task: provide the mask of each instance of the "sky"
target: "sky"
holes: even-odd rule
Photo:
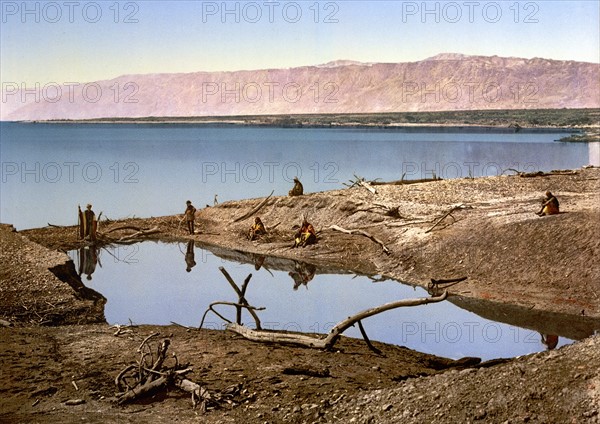
[[[84,83],[132,74],[209,71],[227,71],[305,66],[343,59],[365,62],[413,62],[445,52],[492,56],[535,57],[600,63],[600,2],[596,0],[572,1],[316,1],[134,1],[2,1],[0,28],[0,81],[4,84]]]

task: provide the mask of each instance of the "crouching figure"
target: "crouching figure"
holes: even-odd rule
[[[314,244],[317,242],[316,232],[312,224],[310,224],[307,220],[305,216],[303,219],[302,225],[299,230],[295,233],[294,240],[294,247],[303,247],[307,245]]]
[[[252,241],[256,240],[261,236],[266,234],[266,229],[260,218],[260,217],[257,216],[253,225],[250,227],[248,235],[248,239]]]
[[[559,214],[559,202],[555,196],[549,191],[545,192],[546,197],[543,200],[541,210],[537,213],[539,216]]]
[[[288,192],[289,196],[299,196],[303,195],[303,186],[297,177],[294,177],[294,187]]]

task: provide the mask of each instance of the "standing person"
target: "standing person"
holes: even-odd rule
[[[92,209],[92,205],[87,203],[86,209],[83,213],[84,217],[83,222],[84,220],[84,238],[88,238],[93,241],[97,240],[96,239],[96,225],[95,214]]]
[[[184,217],[186,221],[188,230],[190,235],[193,235],[195,232],[194,225],[196,209],[192,204],[193,203],[189,200],[185,202],[187,206],[184,213]]]

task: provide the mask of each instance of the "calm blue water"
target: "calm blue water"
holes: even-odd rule
[[[216,193],[221,201],[265,196],[275,189],[275,195],[286,195],[295,176],[300,177],[307,192],[338,189],[355,174],[370,179],[415,179],[436,176],[450,178],[499,174],[509,168],[525,171],[577,168],[598,159],[594,149],[586,144],[555,143],[564,133],[529,134],[525,133],[446,133],[427,130],[337,129],[291,129],[252,127],[221,127],[166,125],[25,124],[2,122],[0,126],[0,154],[2,165],[0,200],[0,221],[13,224],[19,229],[44,226],[48,223],[63,225],[75,224],[77,204],[93,203],[95,212],[113,219],[135,216],[155,216],[182,213],[189,198],[197,207],[212,204]]]
[[[429,296],[425,290],[391,281],[375,282],[365,276],[324,274],[317,274],[307,283],[294,288],[296,284],[290,273],[298,271],[310,276],[310,266],[291,265],[291,270],[257,269],[252,265],[224,260],[203,249],[192,247],[195,265],[187,271],[190,260],[186,261],[187,245],[146,242],[137,245],[103,248],[91,259],[92,250],[69,252],[87,285],[107,297],[105,315],[109,324],[168,324],[172,321],[183,325],[197,327],[209,304],[216,301],[237,302],[238,297],[217,268],[223,265],[240,286],[249,273],[253,274],[246,293],[246,298],[252,306],[267,308],[257,312],[264,328],[325,334],[337,323],[349,316],[369,308],[400,299]],[[424,352],[455,358],[474,356],[486,359],[517,356],[544,350],[540,334],[536,331],[485,319],[446,301],[428,305],[396,309],[365,319],[363,323],[370,339],[409,347]],[[222,329],[224,322],[213,314],[208,314],[203,328]],[[217,305],[216,309],[231,320],[235,320],[235,311],[230,307]],[[353,337],[362,338],[357,328],[351,328],[343,334]],[[255,322],[244,312],[243,322],[253,328]],[[560,336],[558,346],[571,343],[570,339]]]

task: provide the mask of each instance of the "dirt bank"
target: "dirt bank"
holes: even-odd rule
[[[181,421],[270,423],[285,422],[417,422],[599,422],[600,402],[600,335],[558,350],[531,355],[497,365],[461,370],[466,364],[377,343],[384,355],[373,354],[362,341],[343,338],[334,352],[252,343],[228,332],[187,330],[180,327],[135,327],[117,337],[107,324],[44,327],[40,325],[103,322],[103,297],[86,290],[65,254],[54,251],[81,247],[74,228],[47,228],[14,233],[4,226],[0,230],[0,301],[4,328],[0,328],[3,377],[0,387],[0,422],[150,422]],[[274,197],[257,213],[271,230],[268,236],[252,243],[244,238],[252,218],[233,222],[259,204],[263,199],[237,201],[203,209],[197,215],[199,234],[192,236],[196,243],[222,255],[231,255],[251,261],[266,254],[283,267],[291,260],[314,263],[320,270],[335,267],[367,274],[378,274],[426,286],[430,278],[468,277],[467,281],[452,287],[450,300],[486,316],[491,301],[502,305],[492,310],[520,323],[555,315],[547,324],[549,334],[559,326],[582,338],[595,330],[600,316],[599,223],[600,169],[584,169],[568,174],[526,178],[510,176],[376,187],[377,195],[361,187],[294,198]],[[110,401],[115,391],[113,381],[120,370],[140,356],[135,352],[143,339],[155,331],[170,339],[179,361],[194,367],[190,378],[217,392],[240,382],[245,391],[235,400],[239,403],[203,414],[192,408],[190,396],[171,390],[134,405],[119,407]],[[176,216],[100,223],[100,231],[114,240],[132,232],[126,229],[110,231],[125,224],[148,229],[156,227],[161,231],[148,237],[167,241],[187,239]],[[317,245],[291,249],[292,228],[305,214],[320,232]],[[541,218],[534,214],[545,191],[550,190],[560,199],[563,214]],[[384,243],[390,255],[369,238],[332,231],[330,225],[367,231]],[[320,371],[321,376],[286,373],[291,368]],[[387,216],[379,205],[398,210],[399,217]],[[462,205],[430,231],[445,212]],[[68,400],[84,401],[68,407]]]

